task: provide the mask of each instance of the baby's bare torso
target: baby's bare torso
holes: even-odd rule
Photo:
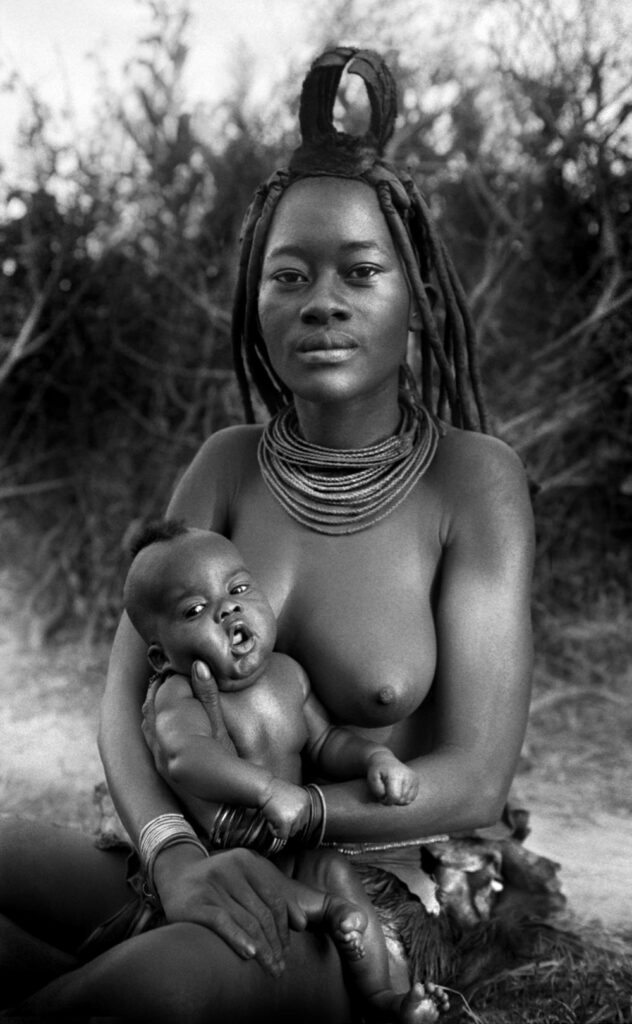
[[[267,671],[251,686],[241,691],[220,693],[220,703],[227,730],[241,758],[265,768],[276,777],[299,784],[301,780],[301,753],[307,741],[307,731],[303,711],[305,692],[298,667],[293,660],[281,654],[273,654]]]

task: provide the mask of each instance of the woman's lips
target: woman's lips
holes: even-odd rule
[[[297,346],[297,351],[302,361],[309,363],[339,363],[351,358],[357,347],[356,341],[349,335],[343,332],[331,331],[319,331],[301,338]]]
[[[357,344],[353,336],[344,331],[327,328],[314,330],[302,336],[298,342],[298,350],[302,352],[325,349],[355,348]]]
[[[339,348],[317,349],[299,353],[299,357],[302,362],[309,364],[337,364],[347,361],[353,357],[355,350],[352,346],[347,348]]]

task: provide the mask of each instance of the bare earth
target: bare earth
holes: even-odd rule
[[[88,650],[77,644],[67,644],[48,650],[30,649],[26,635],[9,612],[11,604],[6,588],[0,606],[7,612],[0,627],[0,650],[4,669],[0,681],[0,813],[18,813],[92,831],[96,821],[92,797],[94,784],[103,777],[95,737],[107,652]],[[612,717],[611,728],[601,729],[609,749],[600,751],[581,741],[581,728],[569,728],[568,715],[557,727],[548,714],[544,726],[536,719],[530,730],[518,783],[526,806],[532,809],[532,833],[527,842],[529,848],[562,864],[562,880],[571,909],[583,920],[599,919],[608,929],[632,936],[632,810],[627,759],[617,757],[612,747],[619,742],[620,709],[616,705],[599,708],[599,714]]]

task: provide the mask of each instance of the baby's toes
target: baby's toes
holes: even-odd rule
[[[428,995],[432,997],[441,1013],[446,1012],[449,1008],[449,996],[446,990],[441,986],[431,982],[427,982],[425,988]]]
[[[348,910],[344,915],[340,917],[338,924],[338,930],[343,934],[350,934],[355,933],[359,936],[366,930],[368,922],[366,915],[363,911],[358,908],[354,908]]]
[[[339,950],[347,960],[358,960],[363,958],[365,954],[365,948],[363,940],[363,933],[354,930],[345,932],[337,932],[334,937]]]
[[[434,990],[438,987],[433,985],[425,986],[421,983],[415,983],[411,989],[402,999],[398,1020],[402,1024],[436,1024],[439,1018],[440,1013],[444,1012],[444,1006],[438,1004]]]

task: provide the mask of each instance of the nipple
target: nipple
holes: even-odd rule
[[[395,691],[392,686],[383,686],[378,692],[376,700],[379,704],[386,705],[392,703],[396,696]]]

